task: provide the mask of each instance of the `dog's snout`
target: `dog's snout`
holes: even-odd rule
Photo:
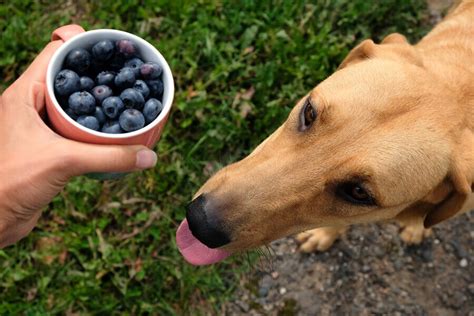
[[[200,195],[189,204],[186,216],[190,229],[194,237],[195,237],[209,248],[217,248],[228,244],[230,240],[227,234],[223,230],[217,219],[213,218],[212,210],[208,209],[209,205],[205,195]]]

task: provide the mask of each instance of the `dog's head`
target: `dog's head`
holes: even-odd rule
[[[457,96],[447,90],[426,69],[416,49],[400,35],[394,33],[378,45],[369,40],[363,42],[350,52],[337,71],[302,98],[292,110],[286,122],[253,151],[248,157],[221,170],[206,182],[196,195],[189,207],[185,221],[178,231],[178,245],[187,259],[196,264],[210,263],[221,259],[229,253],[258,246],[278,238],[315,227],[360,223],[393,218],[403,210],[431,195],[441,184],[445,189],[442,198],[426,210],[426,225],[432,225],[455,214],[471,189],[472,179],[473,151],[463,153],[461,149],[472,146],[472,133],[468,134]],[[209,247],[225,249],[211,251]]]

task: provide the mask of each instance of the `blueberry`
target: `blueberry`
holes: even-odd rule
[[[140,111],[133,109],[127,109],[120,115],[119,119],[119,123],[121,128],[127,132],[129,132],[137,130],[145,126],[145,119],[143,115]]]
[[[100,125],[104,124],[106,120],[106,117],[102,108],[98,106],[97,105],[95,109],[94,116],[98,121]]]
[[[135,82],[135,75],[133,69],[128,67],[123,67],[120,71],[116,76],[114,82],[116,86],[123,89],[124,88],[128,88],[133,86]]]
[[[124,109],[124,105],[122,101],[119,97],[113,96],[106,98],[102,103],[102,107],[106,116],[113,119],[113,118],[117,118],[123,110]]]
[[[150,90],[144,81],[140,80],[137,80],[134,85],[133,88],[141,93],[145,99],[149,96]]]
[[[103,61],[102,62],[110,60],[113,56],[115,51],[113,42],[109,40],[104,40],[97,42],[92,48],[92,53],[93,57],[99,61]]]
[[[70,70],[64,69],[59,72],[56,76],[54,85],[56,93],[60,96],[68,96],[74,92],[79,91],[81,86],[79,76],[75,72]]]
[[[162,72],[162,70],[161,66],[156,63],[152,62],[148,62],[143,64],[140,66],[140,73],[143,78],[147,80],[150,80],[157,79],[161,76]]]
[[[82,48],[77,48],[72,50],[71,50],[66,57],[65,62],[65,68],[67,68],[73,70],[78,73],[83,74],[88,70],[91,63],[91,57],[90,53],[86,50]]]
[[[126,108],[132,108],[140,110],[142,110],[145,102],[144,98],[142,94],[136,90],[132,88],[127,88],[129,89],[125,89],[120,95],[120,99],[124,102],[123,103]]]
[[[95,59],[92,59],[90,68],[89,69],[88,73],[91,78],[96,78],[97,74],[110,68],[110,63],[108,62],[105,64]]]
[[[123,131],[118,121],[107,121],[103,126],[101,130],[102,132],[114,134],[118,134],[123,133]]]
[[[162,111],[163,107],[162,103],[156,99],[152,98],[150,98],[145,104],[143,110],[143,114],[145,118],[146,124],[148,124],[154,120],[160,113]]]
[[[106,85],[110,87],[112,87],[114,84],[115,76],[116,76],[115,72],[109,71],[103,71],[99,73],[96,78],[96,81],[98,85]]]
[[[143,62],[141,59],[137,58],[131,58],[133,59],[129,59],[126,63],[125,61],[124,67],[129,67],[133,69],[136,77],[138,77],[140,74],[140,68],[143,63]]]
[[[132,57],[136,55],[138,50],[137,49],[136,45],[131,41],[127,39],[124,39],[116,41],[116,49],[119,54],[126,58],[128,58]]]
[[[95,110],[95,104],[96,102],[94,98],[89,92],[83,91],[81,92],[76,92],[72,94],[69,98],[68,102],[70,109],[72,109],[75,113],[79,115],[84,114],[90,114],[94,112]]]
[[[98,86],[97,86],[92,89],[92,93],[96,100],[97,100],[98,104],[101,104],[104,99],[112,95],[112,91],[111,88],[105,85],[100,85]]]
[[[164,90],[164,86],[162,81],[160,80],[150,80],[146,81],[146,83],[148,86],[150,90],[150,96],[153,97],[157,98],[161,98],[162,95]]]
[[[95,85],[93,80],[89,77],[85,76],[81,77],[80,78],[80,90],[83,91],[90,91],[94,86]]]
[[[77,118],[77,116],[72,109],[68,107],[68,108],[65,109],[66,114],[72,118],[74,120],[78,119]]]
[[[90,129],[97,131],[99,130],[100,126],[99,122],[96,117],[92,116],[88,116],[82,115],[84,116],[79,116],[76,121],[80,124]]]
[[[108,65],[110,69],[118,71],[119,70],[123,67],[125,62],[125,58],[123,56],[116,54],[115,54],[112,59],[108,62]]]

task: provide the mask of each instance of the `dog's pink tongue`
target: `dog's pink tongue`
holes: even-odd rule
[[[187,220],[183,220],[178,229],[176,235],[176,239],[177,245],[181,254],[182,254],[186,261],[194,265],[207,265],[222,261],[231,254],[223,250],[217,249],[213,249],[209,248],[194,237],[192,233],[189,228]]]

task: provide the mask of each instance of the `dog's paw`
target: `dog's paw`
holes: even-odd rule
[[[345,229],[330,227],[325,227],[323,228],[319,228],[306,231],[299,234],[296,237],[297,242],[300,244],[299,249],[300,251],[308,253],[316,251],[325,251],[330,248],[333,244],[343,233]]]
[[[421,225],[408,225],[410,226],[405,226],[402,230],[400,234],[401,239],[407,244],[410,245],[416,245],[420,244],[423,240],[423,239],[432,235],[432,230],[430,229],[426,229]]]

